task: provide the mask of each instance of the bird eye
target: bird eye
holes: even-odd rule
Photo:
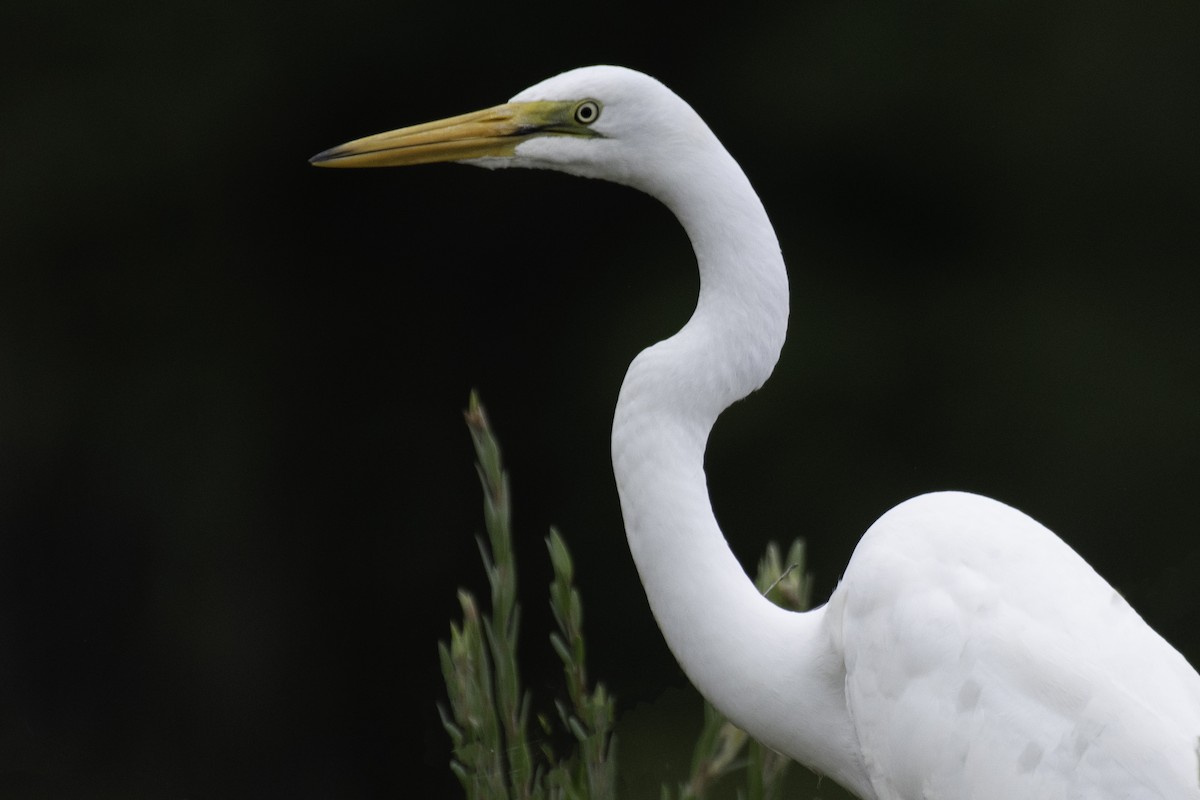
[[[585,125],[589,125],[593,123],[598,119],[600,112],[600,107],[599,103],[593,100],[585,100],[577,105],[574,112],[574,118],[576,122]]]

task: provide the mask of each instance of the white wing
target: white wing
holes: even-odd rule
[[[1200,676],[1080,556],[1039,523],[998,501],[963,493],[937,493],[914,498],[883,515],[861,540],[829,609],[841,615],[848,706],[872,783],[880,798],[951,800],[1200,798]]]

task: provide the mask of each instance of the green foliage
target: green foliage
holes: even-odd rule
[[[462,590],[458,593],[464,616],[461,625],[451,624],[450,644],[439,643],[441,664],[449,698],[449,710],[440,708],[443,724],[454,746],[451,767],[470,800],[610,800],[615,797],[614,702],[601,684],[590,689],[586,675],[582,601],[573,585],[573,564],[562,537],[552,529],[547,541],[554,574],[549,600],[559,629],[551,635],[551,644],[562,660],[569,702],[556,702],[557,722],[576,744],[575,753],[560,758],[544,740],[534,747],[528,732],[531,697],[521,687],[517,658],[520,610],[517,600],[517,570],[512,546],[509,489],[500,449],[477,397],[472,394],[465,417],[476,451],[478,472],[483,490],[487,542],[478,542],[491,592],[491,611],[482,613],[471,593]],[[555,728],[549,719],[539,716],[540,727],[549,734]]]
[[[473,393],[465,416],[477,454],[477,466],[483,491],[487,541],[478,541],[491,592],[491,611],[483,613],[470,592],[459,590],[463,622],[451,625],[450,642],[438,644],[450,707],[440,709],[444,726],[452,741],[454,754],[450,765],[470,800],[612,800],[616,797],[614,717],[614,702],[601,683],[592,688],[587,679],[582,599],[573,584],[574,564],[563,538],[552,528],[546,541],[554,575],[550,588],[550,601],[557,627],[549,639],[563,666],[567,700],[555,701],[556,721],[539,714],[539,727],[548,735],[560,728],[575,745],[572,753],[559,756],[544,739],[533,745],[528,732],[531,698],[521,687],[516,654],[520,612],[517,600],[517,572],[511,539],[509,489],[500,449],[477,397]],[[721,780],[744,774],[739,796],[748,800],[779,800],[790,760],[756,742],[706,703],[705,720],[694,753],[690,777],[675,790],[662,786],[662,800],[704,800]],[[810,583],[804,571],[804,543],[797,539],[783,558],[777,545],[770,544],[757,572],[756,587],[781,607],[802,611],[809,606]]]

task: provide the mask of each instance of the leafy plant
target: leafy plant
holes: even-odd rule
[[[478,541],[491,592],[491,611],[482,611],[469,591],[458,591],[463,613],[462,624],[451,624],[450,644],[439,643],[441,664],[451,707],[441,709],[443,724],[452,741],[454,754],[451,766],[470,800],[585,800],[608,800],[615,797],[614,703],[602,685],[588,686],[582,625],[582,600],[573,585],[573,564],[563,538],[552,528],[546,541],[555,576],[550,588],[550,602],[558,628],[550,640],[563,664],[569,702],[556,702],[558,722],[575,741],[576,751],[561,758],[544,742],[535,749],[529,737],[530,696],[521,686],[516,652],[520,615],[517,593],[518,579],[512,544],[509,487],[499,447],[476,395],[472,394],[465,417],[476,451],[478,471],[484,495],[484,513],[488,542]],[[554,727],[548,718],[538,717],[542,730],[548,733]]]

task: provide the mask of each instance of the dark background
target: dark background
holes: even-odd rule
[[[6,797],[379,797],[452,795],[434,645],[456,612],[456,586],[482,587],[473,535],[481,529],[477,487],[460,411],[478,386],[507,448],[516,497],[529,681],[539,692],[558,675],[546,638],[544,529],[558,523],[578,557],[594,666],[634,722],[677,700],[685,682],[655,630],[625,546],[608,460],[610,412],[628,359],[684,322],[697,288],[689,244],[664,208],[628,189],[551,174],[438,166],[399,171],[316,171],[306,157],[349,138],[494,104],[558,70],[604,61],[654,73],[693,104],[745,167],[775,221],[792,273],[792,332],[774,381],[717,425],[708,459],[713,502],[737,554],[752,565],[768,540],[808,536],[820,598],[828,595],[861,532],[888,507],[918,492],[952,487],[986,493],[1027,511],[1064,537],[1194,663],[1200,660],[1195,503],[1200,478],[1198,200],[1197,3],[1031,2],[884,4],[782,2],[648,12],[646,4],[156,3],[28,4],[4,10],[0,42],[0,792]],[[692,736],[685,726],[661,736],[629,722],[633,742]],[[627,777],[627,790],[657,796],[657,775]]]

